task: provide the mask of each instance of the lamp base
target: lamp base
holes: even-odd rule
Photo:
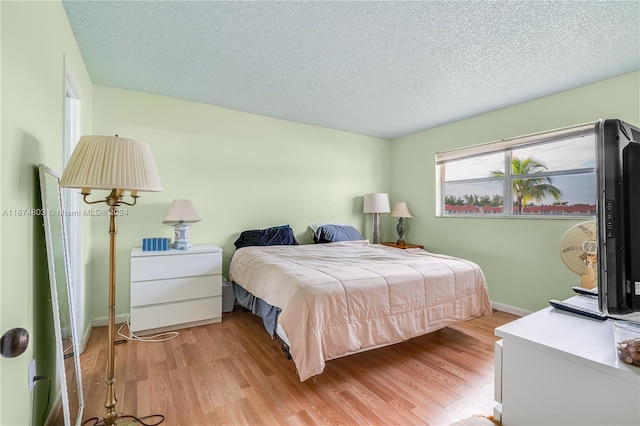
[[[134,420],[124,419],[116,419],[116,421],[115,425],[118,426],[139,426],[139,423]],[[126,416],[129,417],[131,416]]]
[[[180,222],[174,226],[175,230],[175,241],[171,244],[171,248],[179,250],[187,250],[191,248],[191,245],[189,241],[189,230],[190,224],[184,223],[185,222]]]
[[[405,227],[404,220],[401,216],[398,223],[396,227],[397,231],[399,237],[396,244],[399,246],[404,246],[405,242],[403,237],[405,232]]]
[[[380,244],[381,242],[380,220],[380,213],[373,213],[374,224],[373,243],[376,244]]]

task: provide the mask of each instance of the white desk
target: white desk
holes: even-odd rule
[[[518,425],[640,425],[640,367],[628,365],[618,359],[616,354],[612,328],[613,320],[597,321],[549,307],[498,328],[494,333],[503,339],[496,343],[496,361],[495,396],[498,403],[494,415],[498,416],[505,426]],[[597,311],[597,299],[577,295],[568,301]]]

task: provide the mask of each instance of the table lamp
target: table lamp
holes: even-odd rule
[[[109,300],[108,323],[108,360],[104,422],[105,425],[114,425],[118,416],[116,406],[114,365],[115,355],[115,311],[116,269],[116,238],[117,234],[116,219],[120,205],[135,206],[139,191],[162,191],[161,182],[149,147],[146,143],[131,139],[109,136],[90,135],[81,137],[60,179],[60,187],[81,188],[84,202],[91,204],[104,203],[109,207],[110,219],[109,230],[110,238],[109,261]],[[93,189],[111,191],[104,199],[88,200]],[[132,201],[124,201],[127,191]]]
[[[201,221],[201,219],[191,201],[187,199],[181,200],[174,200],[170,206],[163,220],[164,223],[174,224],[175,230],[175,239],[170,248],[181,250],[187,250],[191,248],[191,245],[189,241],[189,230],[190,224]]]
[[[374,221],[374,228],[373,243],[380,244],[381,240],[380,223],[380,213],[390,213],[389,201],[387,193],[370,193],[364,195],[363,213],[372,213]]]
[[[396,244],[400,246],[404,246],[405,242],[403,238],[405,230],[404,218],[409,218],[413,217],[408,208],[406,202],[397,202],[394,207],[391,213],[390,212],[390,217],[398,217],[399,221],[396,227],[399,237]]]

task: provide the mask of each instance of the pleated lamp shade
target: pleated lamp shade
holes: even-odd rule
[[[114,136],[89,135],[81,137],[60,179],[60,186],[75,188],[134,191],[148,191],[153,192],[162,191],[162,186],[150,148],[148,144],[136,140]]]

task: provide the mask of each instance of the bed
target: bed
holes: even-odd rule
[[[229,275],[233,282],[261,301],[264,308],[276,316],[276,324],[272,324],[270,332],[279,332],[287,343],[301,381],[322,373],[328,360],[400,342],[443,328],[452,323],[492,313],[484,275],[478,265],[470,261],[416,249],[401,249],[370,243],[365,239],[322,244],[249,246],[236,249],[231,261]]]

